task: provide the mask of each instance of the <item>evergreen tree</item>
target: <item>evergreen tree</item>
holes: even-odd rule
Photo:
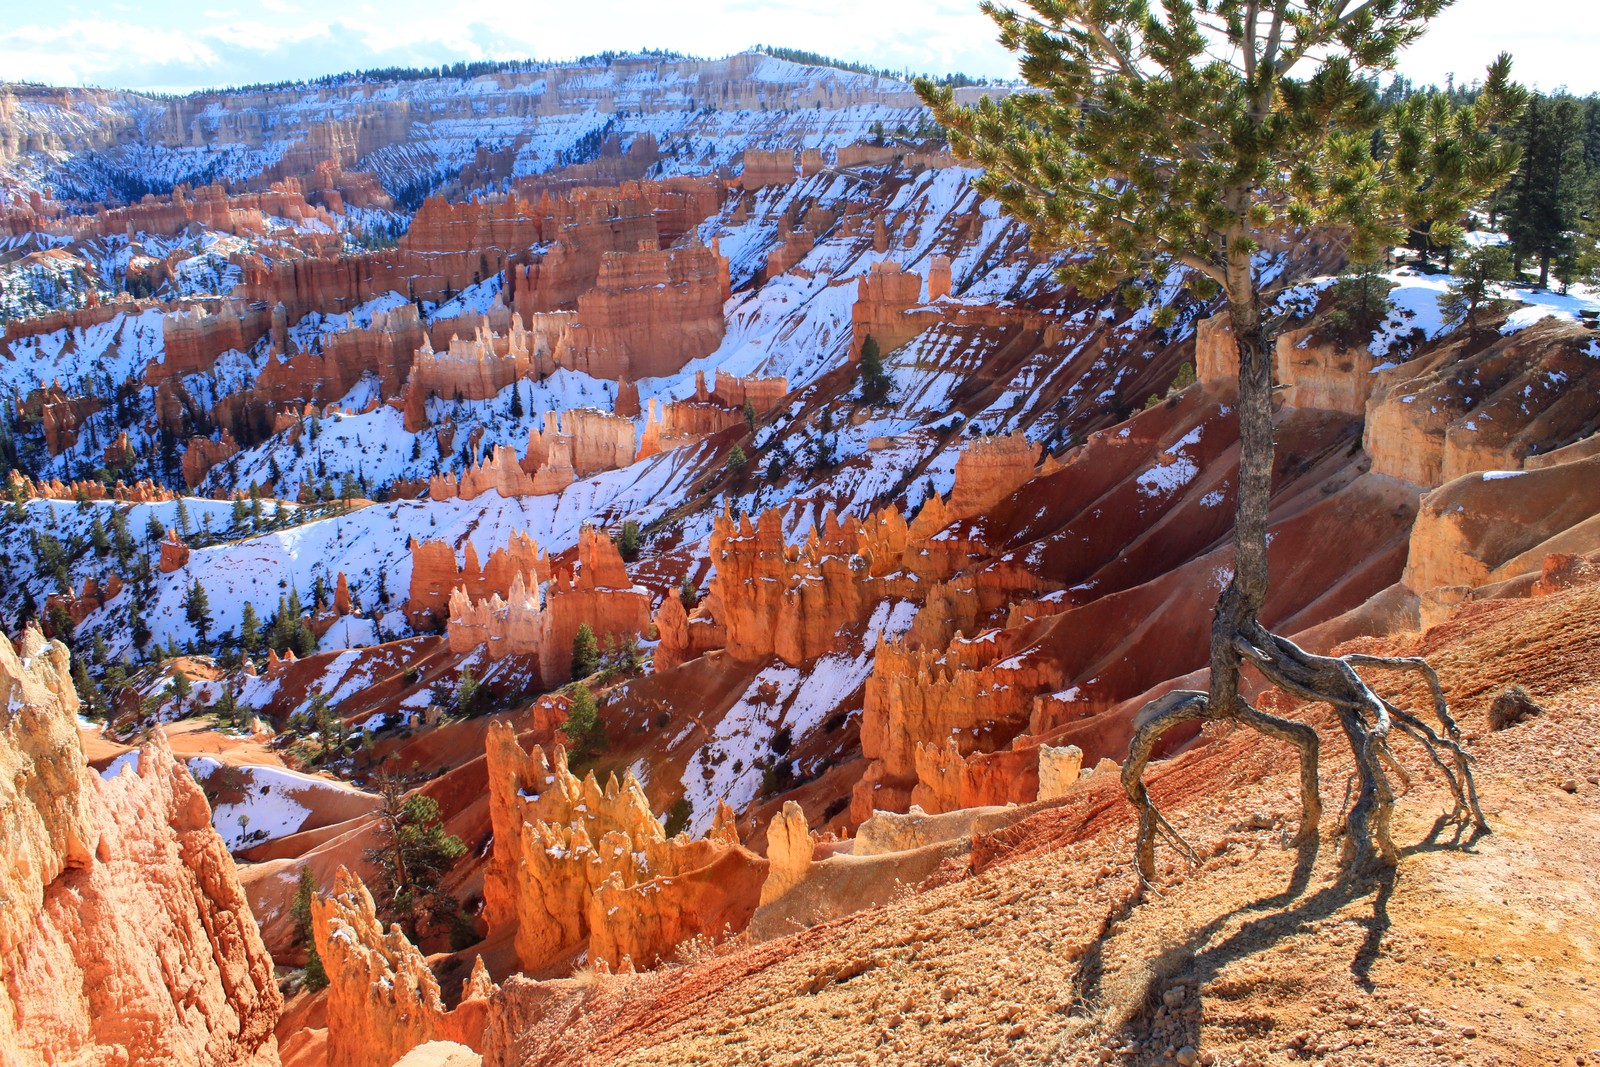
[[[589,624],[584,623],[579,626],[573,641],[572,658],[572,675],[576,678],[584,678],[594,673],[598,666],[599,658],[599,649],[595,634]]]
[[[184,498],[180,496],[177,501],[176,510],[175,527],[180,536],[187,537],[190,532],[190,516]]]
[[[520,393],[520,382],[513,383],[509,406],[509,414],[512,419],[520,420],[524,414],[524,409]]]
[[[414,940],[420,927],[445,921],[458,912],[457,902],[438,888],[442,879],[467,850],[460,838],[445,832],[436,800],[420,793],[407,794],[400,778],[386,774],[379,777],[378,792],[381,799],[376,828],[379,843],[366,851],[366,858],[380,869],[373,889],[380,914],[399,923]]]
[[[1451,320],[1462,319],[1469,330],[1475,326],[1477,313],[1493,300],[1496,284],[1509,280],[1515,274],[1511,253],[1502,245],[1479,245],[1463,255],[1446,294],[1439,298],[1441,312]]]
[[[1536,256],[1539,263],[1539,287],[1548,287],[1552,260],[1569,252],[1584,204],[1587,181],[1584,164],[1583,115],[1580,105],[1570,98],[1552,100],[1536,95],[1530,101],[1521,121],[1523,155],[1517,173],[1508,186],[1509,200],[1504,221],[1505,232],[1512,240],[1519,274],[1523,255]]]
[[[167,529],[160,521],[153,510],[148,517],[145,532],[146,540],[153,543],[161,541],[166,537]]]
[[[579,683],[572,687],[568,716],[562,727],[570,746],[570,761],[575,768],[585,768],[609,749],[609,739],[599,718],[597,706],[593,694],[586,684]]]
[[[458,713],[463,716],[470,716],[475,709],[480,691],[480,686],[470,668],[464,668],[459,677],[455,692],[455,699]]]
[[[746,424],[748,431],[753,435],[755,431],[758,415],[752,399],[746,398],[742,410],[743,418]]]
[[[618,545],[619,553],[625,561],[636,561],[639,552],[641,539],[641,529],[637,520],[629,519],[624,521],[621,530]]]
[[[880,347],[876,339],[869,335],[863,341],[858,366],[863,400],[871,405],[881,403],[887,396],[893,381],[885,371],[881,355]]]
[[[1518,151],[1498,136],[1525,103],[1526,92],[1511,82],[1509,56],[1497,60],[1473,103],[1454,112],[1443,133],[1464,157],[1460,180],[1435,184],[1426,169],[1428,129],[1393,137],[1363,76],[1391,67],[1399,49],[1418,38],[1445,0],[1162,0],[1027,0],[1028,12],[986,4],[1032,89],[961,108],[950,90],[921,80],[917,90],[949,130],[954,153],[985,167],[976,187],[1031,227],[1034,246],[1072,249],[1061,279],[1093,294],[1182,265],[1201,295],[1223,294],[1239,362],[1239,461],[1234,534],[1234,571],[1213,612],[1208,693],[1172,693],[1142,713],[1122,778],[1140,814],[1137,854],[1141,874],[1154,877],[1154,841],[1162,822],[1143,784],[1143,770],[1161,733],[1182,722],[1228,720],[1265,730],[1297,747],[1302,760],[1302,839],[1316,833],[1320,816],[1314,728],[1251,708],[1239,691],[1246,661],[1282,688],[1335,705],[1354,752],[1360,786],[1346,821],[1351,868],[1394,863],[1399,856],[1387,831],[1394,793],[1383,764],[1387,711],[1346,661],[1311,655],[1265,630],[1258,618],[1268,590],[1267,521],[1273,466],[1272,390],[1273,326],[1263,310],[1262,249],[1267,242],[1295,245],[1314,227],[1337,227],[1354,262],[1377,261],[1406,231],[1428,223],[1447,244],[1461,214],[1515,170]],[[1471,782],[1463,758],[1449,774],[1460,799]],[[1483,823],[1481,811],[1464,800],[1457,812]]]
[[[201,641],[205,642],[214,620],[209,609],[209,601],[205,588],[199,580],[195,578],[184,599],[185,618],[193,625]]]
[[[680,601],[686,610],[691,610],[696,606],[698,599],[697,584],[694,579],[693,571],[685,572],[679,588]]]
[[[738,445],[734,445],[729,452],[726,462],[726,470],[732,475],[736,477],[742,473],[747,465],[748,459],[743,449]]]
[[[315,943],[312,921],[312,899],[318,888],[315,875],[310,864],[302,866],[290,908],[297,939],[307,946],[307,960],[305,970],[306,988],[312,992],[317,992],[328,986],[328,979]]]
[[[176,701],[180,707],[188,700],[192,690],[192,685],[190,680],[181,668],[175,668],[170,679],[168,690],[170,694]]]
[[[235,497],[231,511],[231,520],[232,528],[236,531],[242,530],[249,517],[249,509],[243,497]]]
[[[261,639],[260,633],[261,625],[258,615],[251,602],[247,601],[243,604],[241,619],[240,646],[246,655],[254,655],[259,651]]]

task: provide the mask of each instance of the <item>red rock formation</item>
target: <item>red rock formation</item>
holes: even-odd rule
[[[899,810],[913,802],[932,814],[983,803],[966,779],[966,755],[999,750],[1027,727],[1039,678],[1037,668],[1009,661],[1007,644],[992,632],[974,640],[956,639],[944,650],[917,650],[897,642],[879,642],[867,683],[862,722],[862,751],[873,763],[853,794],[851,816],[858,822],[870,816],[872,809]]]
[[[492,937],[512,935],[522,970],[535,975],[549,972],[586,949],[591,962],[610,969],[653,966],[684,940],[703,935],[715,939],[743,929],[757,905],[768,863],[741,847],[725,807],[707,837],[693,841],[684,833],[668,840],[632,774],[601,787],[592,772],[581,781],[569,773],[564,749],[558,746],[549,758],[540,746],[525,752],[508,724],[491,725],[486,750],[494,850],[484,881],[485,913]]]
[[[1475,470],[1516,469],[1535,452],[1548,452],[1592,434],[1600,421],[1600,361],[1593,357],[1594,335],[1576,323],[1549,318],[1484,345],[1478,331],[1455,331],[1416,358],[1375,376],[1380,380],[1369,405],[1363,443],[1373,462],[1373,470],[1425,486],[1439,485]]]
[[[182,469],[186,484],[191,488],[199,486],[212,467],[238,453],[239,448],[231,433],[224,429],[219,441],[213,441],[208,437],[192,437],[183,454]]]
[[[743,169],[739,182],[742,189],[753,190],[767,185],[791,183],[799,177],[794,150],[769,150],[750,148],[743,152]]]
[[[722,308],[730,293],[729,266],[716,247],[695,246],[682,248],[604,253],[594,287],[578,297],[576,321],[556,362],[604,378],[626,380],[674,374],[692,360],[711,354],[721,342],[725,326]]]
[[[1009,496],[1032,478],[1042,449],[1019,432],[1005,437],[984,437],[975,439],[962,449],[956,463],[954,484],[948,506],[949,518],[955,521],[983,513]]]
[[[580,477],[626,466],[635,460],[635,430],[632,420],[593,409],[578,409],[561,413],[547,412],[543,432],[531,429],[525,455],[520,461],[510,447],[496,445],[489,457],[472,465],[458,477],[447,472],[430,477],[429,493],[432,500],[473,499],[492,489],[504,497],[556,494]]]
[[[783,377],[737,377],[718,370],[716,374],[716,390],[707,390],[703,372],[696,372],[696,391],[693,399],[660,405],[652,398],[639,449],[640,459],[687,444],[743,422],[745,403],[751,404],[759,416],[773,410],[787,393],[787,380]]]
[[[415,353],[402,398],[407,432],[418,432],[427,426],[424,404],[428,396],[478,401],[490,399],[515,381],[537,375],[547,375],[555,369],[554,354],[564,342],[570,319],[570,313],[535,314],[531,328],[525,328],[521,314],[512,314],[507,334],[494,334],[486,317],[475,329],[470,340],[452,336],[446,352],[437,353],[428,339]]]
[[[486,599],[474,599],[461,587],[452,592],[449,602],[448,638],[451,651],[461,655],[485,646],[492,661],[509,654],[533,657],[538,660],[540,684],[549,689],[570,680],[573,641],[580,626],[587,624],[599,639],[644,634],[650,625],[649,592],[632,584],[615,545],[606,537],[585,526],[579,537],[579,570],[575,579],[567,569],[558,567],[549,583],[546,602],[541,605],[539,588],[517,573],[504,599],[496,592]]]
[[[27,396],[18,402],[18,411],[26,420],[40,424],[48,453],[58,456],[77,442],[79,427],[102,406],[95,397],[72,397],[65,393],[58,382],[45,388],[32,390]]]
[[[374,902],[365,885],[344,866],[338,867],[330,893],[312,897],[312,933],[328,977],[326,1013],[328,1034],[327,1067],[389,1067],[415,1046],[434,1040],[453,1041],[474,1049],[481,1048],[490,1000],[495,990],[480,957],[455,1009],[446,1010],[437,980],[423,956],[396,925],[385,934],[377,917]]]
[[[451,592],[459,587],[472,599],[485,599],[494,595],[508,596],[515,580],[521,578],[526,588],[534,588],[551,577],[550,559],[525,533],[513,532],[506,546],[492,550],[486,563],[480,567],[476,549],[471,541],[467,541],[462,564],[458,569],[454,550],[447,542],[432,540],[420,542],[413,538],[409,544],[412,564],[408,601],[404,610],[412,626],[420,627],[437,624],[447,619]]]
[[[922,307],[922,277],[906,271],[892,260],[881,260],[874,263],[870,271],[859,278],[857,285],[857,298],[852,310],[852,331],[851,360],[859,360],[862,345],[867,336],[874,337],[882,353],[887,354],[910,340],[939,320],[940,314],[937,310]]]
[[[53,610],[59,606],[64,610],[74,626],[81,623],[89,614],[114,598],[122,591],[123,583],[119,576],[113,572],[107,578],[103,588],[95,577],[86,578],[82,588],[78,593],[65,596],[53,594],[46,599],[45,622],[48,636],[57,637],[61,635],[48,633],[49,618]]]
[[[279,1060],[273,1030],[282,1003],[272,967],[225,845],[213,829],[205,796],[159,735],[139,750],[138,766],[105,781],[87,766],[76,722],[78,699],[69,678],[67,650],[30,630],[16,649],[0,635],[0,830],[6,857],[0,872],[0,1045],[7,1067],[76,1063],[159,1067],[179,1063],[274,1067]]]
[[[1423,598],[1422,624],[1435,625],[1473,588],[1539,572],[1548,556],[1557,552],[1583,554],[1600,550],[1600,455],[1527,471],[1496,471],[1466,474],[1424,495],[1410,538],[1410,549],[1403,581]]]
[[[141,480],[131,487],[118,480],[109,490],[103,483],[79,481],[64,483],[56,479],[36,483],[13,469],[7,476],[7,492],[23,499],[33,498],[67,500],[104,500],[111,499],[132,503],[150,503],[176,499],[176,494],[147,480]]]
[[[186,566],[190,553],[188,546],[180,540],[175,529],[169,529],[168,536],[159,544],[160,556],[158,567],[161,573],[172,573]]]

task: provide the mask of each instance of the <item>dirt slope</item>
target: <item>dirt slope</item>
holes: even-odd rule
[[[1285,821],[1298,809],[1278,751],[1248,733],[1217,735],[1163,768],[1155,793],[1204,862],[1190,869],[1164,848],[1165,876],[1139,901],[1129,858],[1131,811],[1109,777],[1004,832],[977,841],[971,857],[885,907],[766,944],[739,943],[712,957],[644,977],[591,975],[556,984],[512,979],[500,995],[487,1064],[1166,1064],[1580,1064],[1600,1055],[1600,790],[1592,780],[1600,769],[1600,584],[1540,599],[1497,602],[1414,639],[1436,661],[1469,736],[1494,834],[1457,848],[1443,788],[1425,774],[1416,749],[1398,751],[1415,784],[1400,804],[1394,833],[1406,856],[1394,877],[1359,887],[1337,878],[1337,828],[1330,814],[1317,852],[1285,851]],[[1484,714],[1495,691],[1513,677],[1525,680],[1547,712],[1532,722],[1490,735]],[[1347,768],[1334,759],[1324,769],[1324,798],[1337,810]]]

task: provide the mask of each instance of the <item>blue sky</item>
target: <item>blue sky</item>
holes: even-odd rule
[[[7,17],[0,21],[0,79],[176,91],[197,88],[298,78],[367,67],[435,65],[465,59],[564,58],[611,49],[657,47],[704,55],[725,55],[758,43],[783,44],[895,69],[1007,76],[1013,70],[1009,55],[994,42],[994,28],[972,0],[700,0],[670,4],[655,0],[499,0],[402,0],[308,3],[303,0],[252,0],[246,10],[207,0],[25,3],[7,0]],[[1420,81],[1442,81],[1448,72],[1470,81],[1502,48],[1514,53],[1519,77],[1546,90],[1563,84],[1577,92],[1600,92],[1600,23],[1593,0],[1460,0],[1403,61],[1403,70]]]

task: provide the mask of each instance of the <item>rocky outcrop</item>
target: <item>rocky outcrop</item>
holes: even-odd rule
[[[1373,471],[1425,486],[1438,486],[1473,471],[1521,468],[1526,459],[1576,442],[1600,429],[1600,360],[1594,359],[1594,334],[1576,323],[1549,318],[1507,335],[1494,334],[1487,345],[1481,332],[1455,331],[1413,360],[1380,373],[1368,408],[1363,443],[1373,462]]]
[[[19,499],[94,500],[114,500],[130,503],[148,503],[174,500],[177,495],[171,490],[142,479],[130,487],[119,480],[109,488],[102,482],[78,481],[64,483],[58,479],[35,482],[13,469],[7,477],[7,492]]]
[[[968,518],[986,511],[1010,495],[1033,477],[1042,449],[1020,432],[1003,437],[982,437],[975,439],[962,449],[956,463],[954,484],[948,504],[949,518],[953,520]]]
[[[720,344],[725,326],[722,309],[731,290],[728,263],[715,246],[693,246],[682,248],[604,253],[594,286],[578,298],[576,319],[556,362],[598,377],[621,381],[674,374],[690,361],[710,354]]]
[[[120,594],[123,588],[123,582],[115,572],[108,574],[103,585],[98,579],[92,577],[86,578],[80,591],[66,595],[53,594],[47,598],[45,608],[45,624],[48,629],[50,618],[56,608],[61,608],[74,626],[78,625],[91,613]],[[61,636],[53,633],[48,636]]]
[[[214,830],[205,796],[159,736],[139,750],[137,766],[104,780],[88,767],[79,737],[66,648],[30,631],[16,648],[0,635],[0,829],[7,857],[0,871],[0,1041],[8,1067],[74,1063],[160,1067],[174,1063],[273,1067],[279,1062],[273,1029],[282,1003],[271,964],[224,843]]]
[[[468,467],[459,477],[449,473],[433,475],[429,482],[429,495],[432,500],[472,499],[492,490],[507,498],[558,493],[578,478],[626,466],[636,459],[635,428],[631,419],[592,409],[577,409],[561,413],[546,413],[543,431],[531,429],[524,456],[519,460],[513,448],[497,444],[489,456]]]
[[[492,661],[512,654],[537,660],[541,684],[550,689],[570,680],[573,642],[580,627],[586,624],[601,642],[644,634],[650,625],[649,592],[631,583],[615,544],[589,526],[581,531],[578,549],[579,567],[575,577],[566,567],[556,567],[542,603],[539,585],[530,585],[522,571],[515,574],[504,598],[497,592],[484,599],[474,599],[461,587],[453,591],[449,600],[448,641],[451,651],[462,655],[484,647]]]
[[[445,352],[436,352],[428,338],[415,353],[401,400],[407,432],[418,432],[428,426],[425,403],[429,397],[478,401],[491,399],[512,383],[537,375],[549,375],[555,368],[554,355],[564,342],[570,323],[571,313],[554,312],[534,315],[531,324],[525,327],[521,314],[513,314],[506,334],[495,333],[487,316],[475,327],[470,338],[452,336]]]
[[[858,360],[864,340],[871,335],[885,356],[941,319],[939,310],[922,306],[923,277],[907,271],[893,260],[879,260],[858,280],[856,301],[852,310],[852,331],[851,360]],[[943,283],[948,286],[947,272]]]
[[[872,762],[853,793],[851,815],[859,823],[876,810],[903,810],[912,803],[933,814],[997,801],[969,771],[965,756],[1001,749],[1027,727],[1035,693],[1041,682],[1037,669],[1001,655],[1006,645],[992,633],[976,640],[957,639],[942,651],[916,650],[897,642],[879,642],[867,683],[862,719],[862,752]]]
[[[1437,624],[1474,588],[1539,572],[1546,558],[1555,553],[1582,554],[1600,550],[1600,455],[1527,471],[1487,471],[1463,475],[1424,495],[1412,530],[1404,583],[1423,598],[1423,625]]]
[[[183,453],[182,470],[185,482],[191,489],[200,485],[211,468],[238,453],[239,447],[229,431],[223,430],[219,440],[214,441],[207,437],[192,437]]]
[[[1325,322],[1320,322],[1279,332],[1274,341],[1274,379],[1282,388],[1282,401],[1292,407],[1338,411],[1359,416],[1365,412],[1368,399],[1379,382],[1374,370],[1380,365],[1365,343],[1346,343],[1333,336]],[[1233,381],[1238,377],[1238,355],[1226,311],[1203,320],[1198,324],[1195,346],[1197,376],[1202,382]]]
[[[437,980],[422,954],[395,925],[385,934],[377,917],[373,898],[361,880],[342,865],[335,874],[331,892],[312,899],[312,933],[328,978],[326,1013],[328,1034],[327,1067],[389,1067],[416,1046],[436,1040],[451,1041],[476,1049],[481,1048],[490,999],[495,991],[480,957],[455,1009],[446,1010]]]
[[[406,616],[413,626],[422,627],[442,623],[448,615],[451,592],[459,588],[471,599],[486,599],[496,594],[507,596],[515,580],[520,577],[527,588],[534,588],[551,577],[550,558],[525,533],[513,532],[506,545],[491,551],[486,563],[481,566],[475,545],[469,540],[466,545],[462,564],[458,567],[454,550],[447,542],[431,540],[420,542],[413,538],[409,545],[412,565],[408,599],[405,608]]]
[[[185,567],[189,559],[190,549],[179,537],[176,530],[169,528],[167,537],[159,543],[159,559],[158,568],[161,573],[170,574]]]
[[[667,837],[631,773],[602,787],[592,773],[580,780],[569,772],[565,751],[559,745],[550,756],[539,746],[525,752],[508,724],[491,725],[486,752],[494,849],[485,877],[485,914],[492,936],[512,935],[521,969],[535,976],[554,972],[586,949],[591,963],[612,969],[653,966],[683,941],[700,935],[715,939],[743,929],[757,905],[768,863],[742,847],[725,808],[706,838]]]
[[[696,372],[696,389],[693,398],[658,405],[655,398],[650,399],[645,429],[642,433],[638,456],[642,458],[685,445],[726,429],[737,426],[745,420],[747,403],[759,418],[775,409],[787,392],[787,380],[783,377],[739,377],[717,370],[715,379],[716,388],[708,391],[703,372]]]

